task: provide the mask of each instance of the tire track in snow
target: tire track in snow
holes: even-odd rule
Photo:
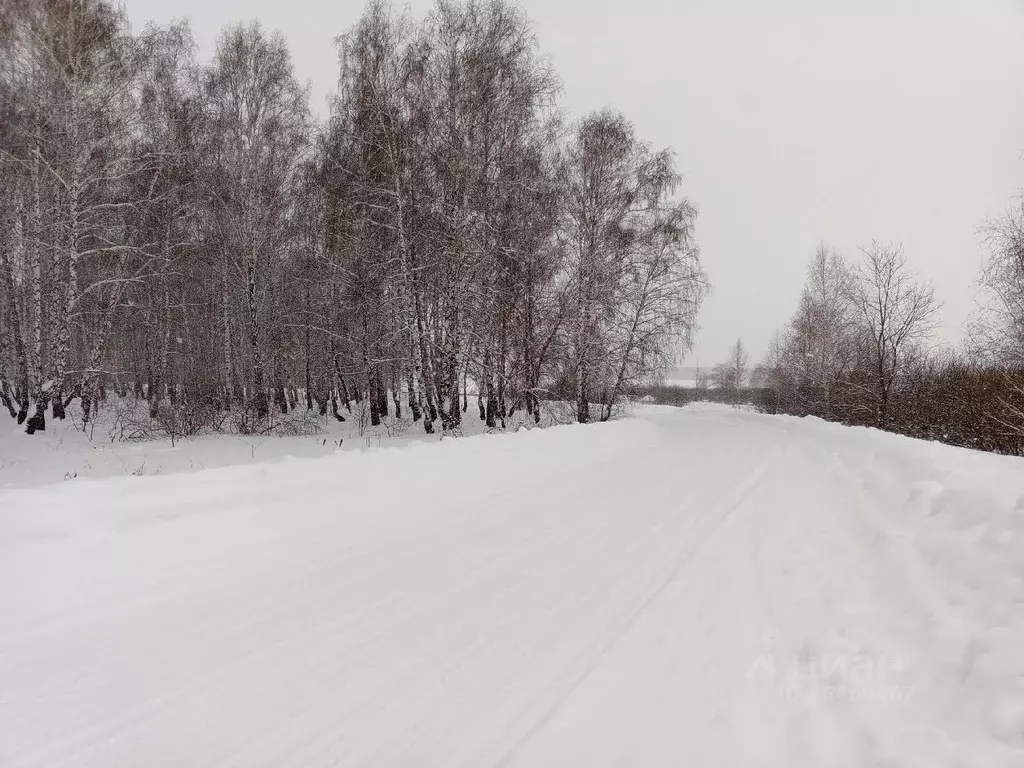
[[[255,652],[260,655],[245,654],[222,666],[215,677],[205,676],[184,685],[178,684],[165,688],[159,698],[146,701],[141,707],[123,713],[117,719],[100,721],[93,727],[51,742],[49,749],[39,756],[41,764],[46,764],[52,755],[68,748],[80,753],[84,744],[104,744],[105,734],[117,733],[129,737],[135,724],[154,720],[175,701],[189,698],[196,699],[207,689],[229,682],[235,672],[258,665],[262,658],[272,658],[288,648],[288,638],[278,643],[265,644]],[[428,616],[433,607],[426,603],[416,611],[402,610],[399,602],[386,607],[385,615],[389,617],[397,615],[400,621],[409,623],[412,630],[416,621],[409,622],[410,614]],[[491,527],[485,527],[481,533],[484,539],[489,535],[498,548],[514,548],[514,538]],[[321,624],[318,632],[326,643],[336,642],[339,638],[334,629],[346,619],[340,617],[332,623]],[[521,526],[522,522],[515,513],[498,520],[502,525]],[[209,631],[199,626],[196,639],[200,643],[210,640]],[[365,635],[360,622],[352,622],[351,633]],[[588,465],[580,470],[590,473],[602,471],[601,465]],[[362,640],[363,647],[373,647],[373,636],[364,636]],[[308,595],[296,591],[291,598],[298,597],[300,604],[308,600]],[[226,625],[233,629],[237,626],[238,616],[234,614]],[[309,650],[308,633],[310,627],[306,626],[301,631],[305,636],[305,650]],[[334,586],[321,590],[328,598],[336,592]],[[275,613],[275,603],[271,600],[268,621]],[[612,458],[606,462],[611,466],[618,459],[612,451]],[[462,540],[462,545],[472,547],[472,541]],[[444,569],[445,563],[438,559],[439,568]],[[366,557],[374,556],[372,550]],[[360,706],[365,708],[365,700]]]
[[[686,538],[686,545],[677,557],[674,567],[667,576],[643,601],[602,643],[597,653],[586,665],[584,669],[556,699],[531,728],[494,767],[505,768],[513,763],[519,750],[551,721],[558,711],[573,694],[595,670],[610,651],[631,629],[663,594],[668,586],[683,576],[689,563],[709,538],[758,487],[767,471],[778,455],[777,451],[773,451],[753,468],[736,489],[727,493],[726,501],[712,506],[710,511],[702,517],[696,531]]]
[[[201,698],[204,692],[230,679],[240,671],[262,665],[291,648],[308,652],[309,626],[296,622],[292,630],[272,643],[263,643],[251,652],[232,658],[216,670],[215,674],[174,683],[179,674],[170,673],[166,676],[169,683],[156,698],[148,698],[138,706],[121,712],[116,718],[99,720],[91,727],[50,740],[42,752],[29,758],[27,764],[50,765],[63,753],[84,754],[90,745],[104,746],[114,734],[127,735],[140,724],[155,719],[176,701]],[[284,615],[294,614],[295,600],[300,608],[311,603],[308,580],[301,590],[296,583],[286,584],[279,598],[260,602],[259,620],[273,627]],[[492,520],[474,532],[478,540],[464,540],[459,543],[464,547],[472,549],[489,540],[498,548],[507,548],[514,539],[509,535],[523,524],[516,514],[508,514],[495,520],[500,527],[494,529]],[[365,614],[384,615],[390,623],[398,622],[393,633],[407,634],[429,616],[434,606],[427,602],[413,610],[403,609],[400,599],[382,610],[366,609]],[[401,561],[404,556],[399,552],[371,548],[360,562],[351,563],[345,570],[357,574],[353,582],[356,589],[380,580],[380,575],[364,561],[376,559],[386,563],[390,557]],[[361,627],[358,616],[340,614],[314,630],[325,645],[337,641],[336,628],[350,623],[349,636],[360,636]],[[311,596],[322,599],[323,610],[329,612],[330,599],[337,594],[337,584],[330,581],[330,565],[312,574],[317,587]],[[423,548],[423,542],[410,539],[408,552],[424,555],[437,571],[449,570],[450,564]],[[209,652],[209,628],[182,623],[182,629],[192,634],[196,650]],[[127,642],[127,659],[118,659],[118,663],[131,662],[131,655],[139,655],[136,666],[150,662],[148,650],[143,642],[134,648]],[[231,569],[223,563],[214,563],[214,571],[207,571],[191,581],[193,594],[197,585],[216,583],[209,575]],[[237,634],[240,616],[230,611],[220,617],[220,624],[231,634]],[[376,641],[372,635],[360,638],[362,647],[372,649]],[[18,709],[25,719],[32,716],[21,701]],[[614,454],[603,463],[611,468],[619,458]],[[256,630],[257,626],[250,624],[242,628],[247,632]],[[595,467],[587,466],[574,471],[593,471]],[[174,659],[180,648],[169,648]],[[282,598],[291,598],[292,604],[281,603]],[[66,689],[58,695],[64,696],[71,692]],[[466,508],[476,508],[476,500]],[[420,571],[418,577],[430,576]],[[188,664],[190,659],[186,657],[182,662]]]

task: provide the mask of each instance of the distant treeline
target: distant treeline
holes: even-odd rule
[[[891,394],[891,408],[885,422],[879,423],[861,383],[853,381],[832,392],[813,386],[780,387],[761,391],[769,393],[756,404],[764,412],[814,416],[851,425],[875,426],[911,437],[937,441],[958,446],[1013,455],[1024,455],[1024,438],[1021,428],[1024,411],[1024,371],[1010,371],[987,367],[955,359],[923,361],[906,374]]]
[[[830,392],[814,385],[745,387],[730,389],[655,386],[634,390],[633,399],[652,398],[655,404],[682,406],[695,402],[715,402],[733,405],[751,405],[762,413],[813,416],[854,426],[876,426],[907,436],[975,449],[1012,455],[1024,455],[1024,441],[1020,426],[1024,412],[1024,370],[1008,371],[950,359],[925,361],[907,374],[891,395],[891,409],[886,422],[879,424],[864,382],[852,381]]]
[[[799,306],[785,330],[774,338],[768,353],[750,378],[773,393],[759,404],[763,411],[807,415],[854,425],[868,425],[913,437],[1020,456],[1024,451],[1024,206],[1020,201],[1002,220],[985,225],[989,254],[980,277],[980,310],[970,319],[963,348],[953,351],[934,344],[941,306],[930,284],[911,272],[901,248],[874,242],[853,262],[822,245],[811,262]]]
[[[632,393],[633,400],[641,400],[647,397],[653,398],[653,404],[677,406],[681,407],[696,402],[713,402],[734,405],[752,405],[765,412],[774,413],[773,401],[774,391],[768,388],[756,387],[725,388],[689,387],[666,385],[658,385],[636,388]]]

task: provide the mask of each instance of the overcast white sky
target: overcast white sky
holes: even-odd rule
[[[903,243],[913,265],[933,281],[945,302],[944,335],[955,342],[974,301],[973,285],[982,254],[976,229],[986,217],[999,215],[1024,180],[1024,0],[521,0],[565,84],[563,104],[574,115],[610,104],[622,110],[651,142],[676,148],[686,194],[701,208],[698,236],[714,291],[702,311],[697,346],[689,360],[707,366],[721,359],[738,336],[758,357],[795,308],[807,261],[822,238],[849,255],[874,238]],[[135,25],[189,17],[203,56],[207,58],[222,24],[255,17],[288,37],[298,75],[313,84],[313,106],[321,110],[337,74],[332,38],[354,23],[363,8],[361,0],[124,0]],[[408,3],[419,14],[430,6],[429,0]]]

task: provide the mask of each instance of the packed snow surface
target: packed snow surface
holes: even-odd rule
[[[0,491],[0,765],[125,767],[454,766],[901,766],[1024,766],[1024,463],[859,429],[701,405],[685,409],[639,408],[634,418],[600,425],[550,428],[153,476],[82,479]]]

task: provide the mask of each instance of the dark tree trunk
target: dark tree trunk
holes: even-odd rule
[[[154,420],[157,416],[162,398],[161,396],[162,384],[158,382],[155,384],[150,384],[154,388],[150,391],[149,404],[149,417]]]
[[[269,416],[269,405],[267,393],[264,383],[262,372],[258,372],[254,374],[254,382],[253,391],[251,395],[251,401],[254,412],[258,421],[265,421]]]
[[[340,382],[340,390],[346,410],[351,414],[352,412],[350,393],[344,378],[342,378]],[[358,389],[355,393],[357,403],[358,402],[359,394]]]
[[[31,418],[28,419],[26,427],[26,433],[31,435],[38,431],[46,431],[46,420],[45,416],[48,405],[48,397],[45,395],[36,402],[35,411]]]
[[[389,413],[388,391],[381,380],[377,377],[376,386],[377,409],[381,418],[387,417]]]
[[[379,426],[381,423],[380,404],[380,400],[374,391],[374,385],[371,384],[370,389],[366,394],[370,410],[371,426]]]
[[[59,391],[54,394],[52,398],[52,411],[53,417],[62,420],[66,419],[66,413],[65,402],[63,399],[62,393]]]
[[[28,396],[28,389],[26,385],[22,390],[21,394],[20,405],[17,416],[17,423],[19,426],[23,424],[28,417],[30,402]]]
[[[84,424],[88,424],[90,421],[93,414],[92,412],[94,400],[91,392],[87,390],[83,390],[81,401],[83,421]]]
[[[486,393],[485,421],[487,428],[492,429],[496,427],[497,407],[497,399],[492,368],[492,356],[489,350],[485,353],[484,362],[484,386]]]
[[[313,410],[312,390],[311,357],[310,328],[307,321],[304,333],[305,353],[305,392],[306,408],[308,412]],[[310,308],[311,304],[310,292],[307,286],[306,295],[306,306]]]
[[[422,410],[420,404],[413,386],[413,380],[411,375],[407,381],[408,399],[410,411],[411,411],[414,423],[418,422],[422,416]]]
[[[579,423],[588,423],[590,420],[589,397],[589,390],[587,383],[586,376],[584,375],[578,385],[578,390],[579,394],[577,400],[577,419]]]
[[[332,413],[335,419],[340,422],[345,422],[345,418],[339,411],[337,398],[332,392],[331,401],[331,407]]]
[[[7,381],[3,381],[0,385],[0,401],[8,411],[12,419],[17,415],[9,384]]]

